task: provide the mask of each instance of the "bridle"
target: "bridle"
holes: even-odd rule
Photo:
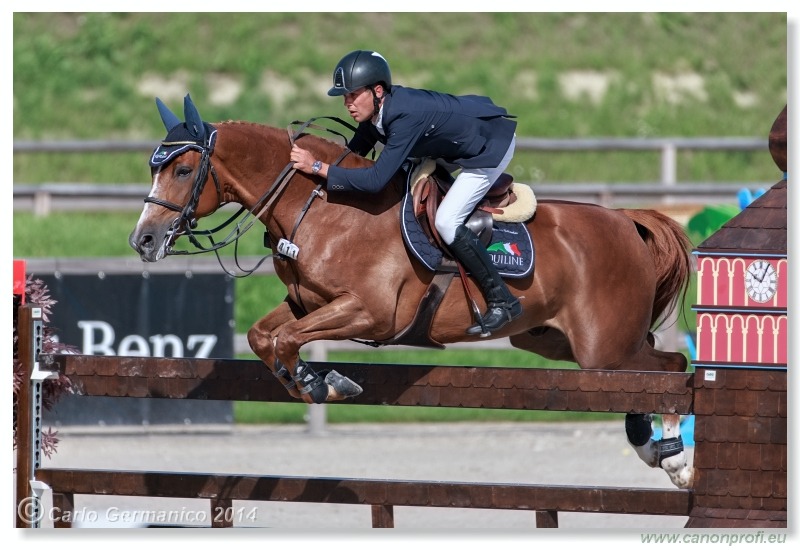
[[[174,220],[170,229],[170,233],[180,234],[181,228],[187,228],[191,235],[191,228],[195,228],[197,222],[195,216],[197,206],[210,172],[215,185],[220,206],[224,204],[222,190],[215,170],[210,160],[213,153],[215,132],[202,142],[190,141],[162,142],[163,146],[185,145],[190,149],[198,150],[201,154],[200,163],[189,200],[185,206],[181,206],[172,202],[156,197],[149,196],[144,199],[144,203],[152,203],[174,211],[179,212],[179,216]]]
[[[223,270],[232,277],[245,277],[255,272],[265,260],[271,257],[272,253],[261,258],[254,267],[247,269],[238,264],[238,241],[266,212],[268,220],[278,199],[296,172],[293,161],[287,164],[269,187],[249,210],[243,206],[216,228],[196,231],[197,223],[196,212],[199,201],[210,175],[214,182],[220,207],[225,205],[224,194],[211,160],[214,150],[216,131],[201,141],[161,142],[164,146],[183,145],[200,152],[201,156],[197,172],[189,199],[186,205],[182,206],[166,200],[149,196],[144,199],[144,203],[151,203],[179,213],[167,232],[165,251],[165,255],[190,255],[214,252]],[[312,124],[317,120],[323,119],[335,121],[354,132],[356,128],[338,117],[314,117],[306,122],[294,121],[287,127],[290,146],[309,128],[326,131],[339,136],[347,142],[346,137],[339,132],[329,128]],[[243,274],[236,274],[225,267],[218,250],[235,243],[234,258],[237,267]],[[292,238],[314,199],[322,195],[320,191],[322,184],[318,184],[295,222]],[[171,245],[180,235],[186,235],[197,250],[174,250]],[[223,240],[215,242],[213,236],[241,217],[242,218]],[[346,146],[344,151],[332,164],[339,164],[351,151]],[[203,245],[196,237],[206,237],[212,246]],[[297,130],[293,130],[295,125],[300,125]]]

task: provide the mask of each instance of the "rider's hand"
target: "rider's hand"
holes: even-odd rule
[[[294,162],[294,168],[300,171],[308,174],[312,173],[312,166],[315,160],[310,152],[294,144],[290,154],[290,160]]]
[[[314,174],[323,178],[327,178],[328,165],[321,162],[318,163],[318,171],[314,172],[313,167],[316,160],[310,152],[294,144],[290,154],[290,160],[294,162],[294,168],[306,174]]]

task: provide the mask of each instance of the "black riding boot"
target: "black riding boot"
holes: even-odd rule
[[[491,332],[500,328],[522,314],[522,307],[520,303],[511,293],[494,266],[488,253],[475,234],[464,225],[460,225],[456,230],[454,242],[449,245],[450,250],[476,280],[488,304],[487,312],[482,316],[482,323],[477,323],[466,330],[467,334],[488,336]]]

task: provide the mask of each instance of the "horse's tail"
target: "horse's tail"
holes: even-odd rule
[[[684,302],[692,270],[691,253],[692,244],[680,224],[669,217],[654,210],[632,209],[620,209],[636,224],[637,229],[650,250],[655,266],[657,278],[651,325],[655,325],[657,321],[663,322],[677,307],[679,298]]]

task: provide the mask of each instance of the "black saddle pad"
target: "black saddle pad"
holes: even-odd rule
[[[532,239],[524,223],[520,222],[511,223],[494,221],[492,236],[487,250],[495,266],[502,277],[513,278],[521,278],[530,275],[533,271],[535,255]],[[403,200],[401,220],[401,231],[406,245],[413,255],[430,271],[440,271],[444,254],[442,250],[429,239],[413,212],[413,198],[411,193],[407,192]]]

